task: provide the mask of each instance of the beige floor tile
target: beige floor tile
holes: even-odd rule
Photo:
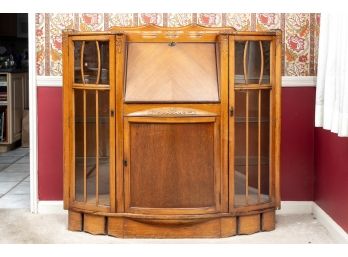
[[[14,173],[22,172],[29,173],[30,169],[29,164],[25,164],[21,163],[22,164],[15,163],[11,165],[6,168],[5,168],[2,172],[8,173],[6,172],[16,172]]]
[[[16,186],[18,182],[1,182],[0,180],[0,195],[2,195],[6,193],[15,186]]]
[[[0,181],[3,182],[19,182],[24,179],[28,176],[29,176],[29,174],[21,172],[14,172],[10,173],[0,172]]]
[[[18,194],[22,195],[24,194],[29,195],[30,193],[30,182],[26,182],[24,181],[22,182],[15,187],[10,191],[7,193],[10,195],[20,195]]]

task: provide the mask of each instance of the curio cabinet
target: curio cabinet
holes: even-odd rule
[[[64,206],[69,212],[69,229],[126,238],[166,238],[221,237],[273,230],[275,226],[275,210],[280,207],[279,181],[281,65],[281,32],[277,30],[266,32],[243,32],[230,28],[209,28],[196,25],[176,28],[167,28],[152,25],[143,27],[114,27],[105,32],[87,32],[67,31],[63,32],[64,102]]]

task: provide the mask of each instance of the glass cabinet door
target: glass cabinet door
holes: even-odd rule
[[[74,41],[74,83],[81,84],[102,84],[109,85],[109,43],[105,41],[84,41]]]
[[[271,63],[272,41],[268,40],[249,41],[235,41],[235,68],[234,93],[234,168],[234,203],[235,207],[239,207],[270,202],[271,199],[270,194],[271,175],[270,168],[271,149],[270,145],[271,139],[271,132],[270,128],[271,116],[272,83],[271,74]]]
[[[97,207],[103,206],[106,207],[110,206],[110,174],[111,170],[110,159],[110,136],[113,116],[112,106],[113,88],[110,78],[110,64],[113,60],[110,54],[110,40],[78,40],[78,38],[72,42],[74,55],[73,60],[74,71],[72,80],[73,98],[73,105],[74,163],[74,196],[75,202],[82,203]]]
[[[270,157],[270,90],[238,90],[235,93],[235,155],[234,167],[235,187],[235,206],[241,206],[260,203],[269,201],[269,195],[270,189],[269,185],[270,177],[269,169]]]
[[[270,84],[270,41],[262,40],[264,41],[235,41],[235,84]]]

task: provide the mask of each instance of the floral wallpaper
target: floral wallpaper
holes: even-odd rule
[[[61,30],[68,28],[72,28],[81,31],[100,31],[107,30],[113,26],[137,26],[152,23],[161,26],[167,26],[171,27],[188,25],[194,23],[212,27],[231,26],[239,30],[243,30],[262,31],[272,29],[282,29],[283,33],[283,75],[288,76],[315,76],[317,64],[319,32],[320,14],[310,13],[242,13],[238,14],[234,13],[124,13],[120,14],[102,13],[66,13],[58,14],[38,13],[36,16],[36,50],[37,60],[36,67],[38,76],[60,76],[62,73],[62,45]]]

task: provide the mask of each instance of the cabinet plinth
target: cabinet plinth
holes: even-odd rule
[[[224,213],[202,217],[198,215],[189,217],[174,216],[165,218],[161,217],[142,215],[137,216],[124,214],[115,215],[111,214],[104,214],[92,215],[88,213],[69,211],[69,221],[74,222],[74,225],[69,225],[69,230],[74,231],[84,231],[92,234],[107,235],[122,238],[222,238],[237,235],[252,234],[260,231],[262,226],[262,231],[270,231],[275,229],[275,219],[270,219],[267,223],[267,227],[265,227],[265,220],[261,218],[264,214],[275,216],[275,209],[270,209],[265,212],[260,212],[256,214],[240,216],[234,216],[229,213]],[[75,214],[79,214],[77,220]]]
[[[64,149],[64,207],[69,210],[69,230],[108,235],[123,238],[217,238],[275,230],[275,210],[280,207],[279,174],[280,134],[281,43],[278,39],[279,31],[261,32],[238,32],[232,28],[209,28],[195,25],[178,28],[167,28],[151,25],[142,27],[127,28],[113,27],[107,32],[84,32],[68,31],[63,33]]]

